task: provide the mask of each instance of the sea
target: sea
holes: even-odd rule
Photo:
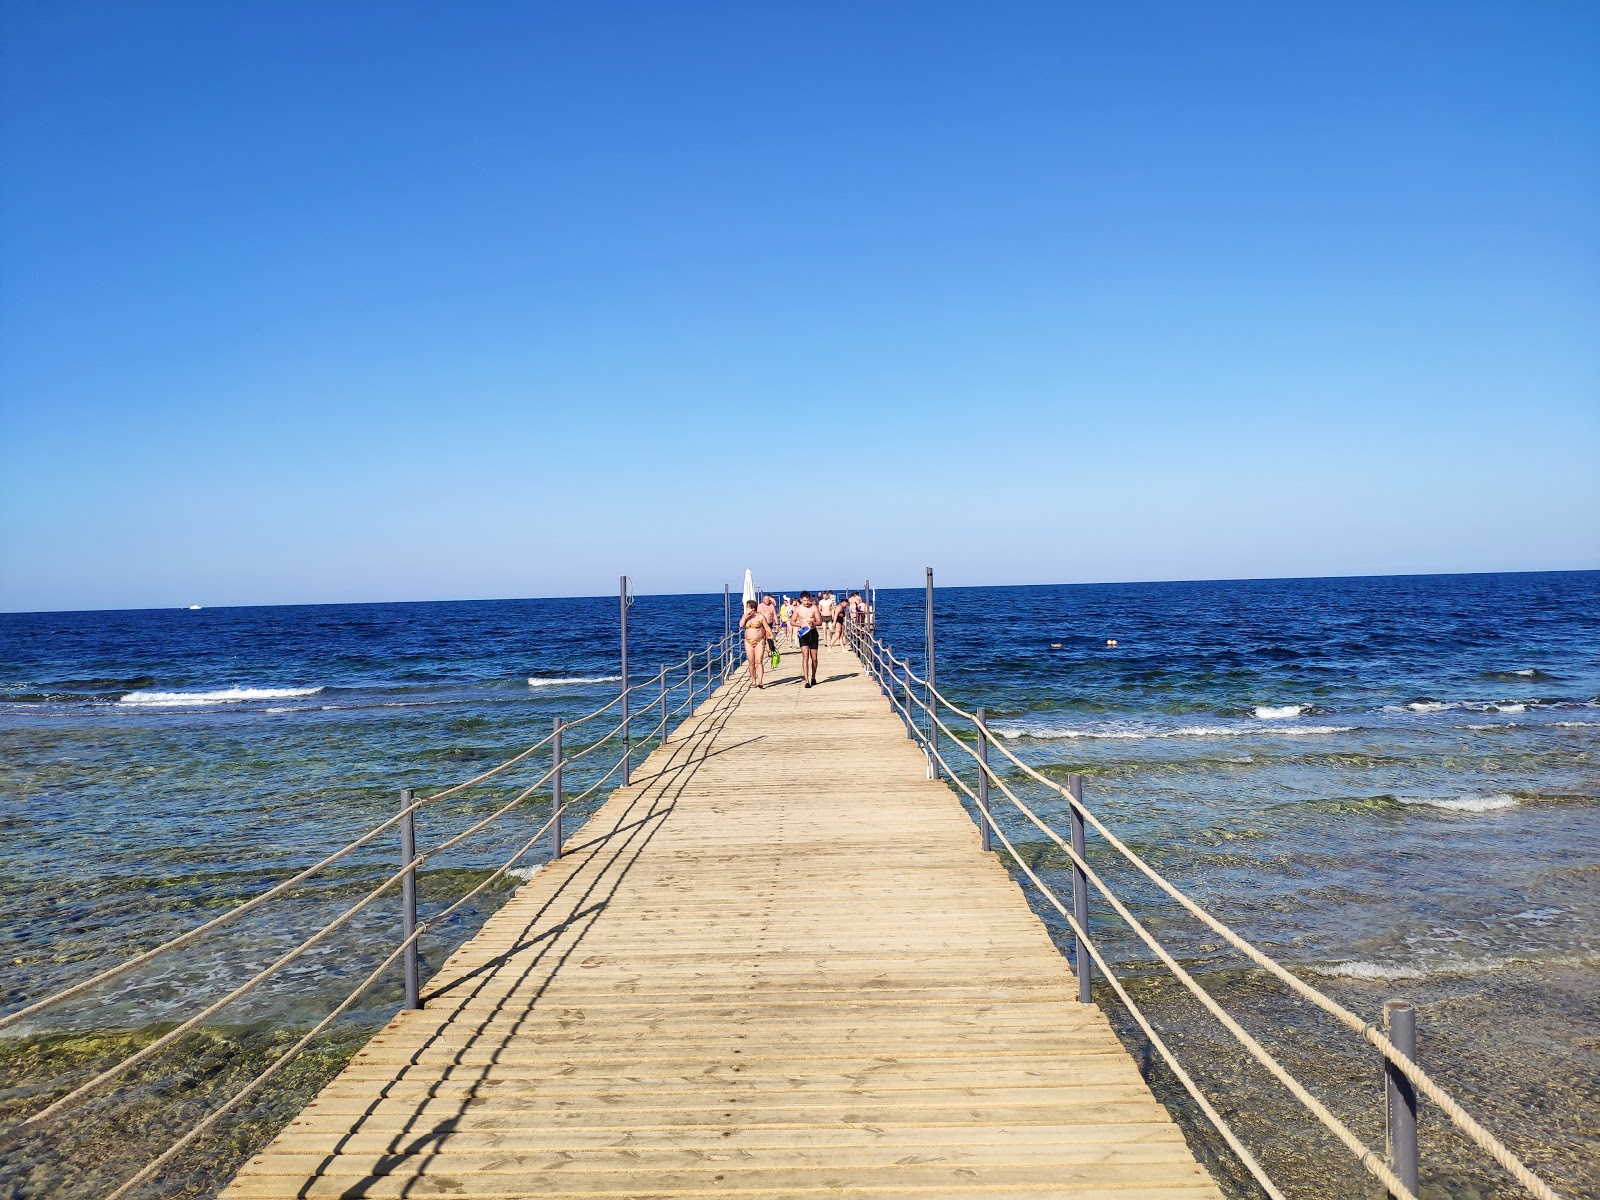
[[[954,704],[984,709],[996,740],[1053,780],[1081,774],[1089,806],[1157,869],[1256,944],[1373,1020],[1390,997],[1419,1004],[1422,1060],[1517,1150],[1575,1195],[1600,1191],[1600,571],[1331,579],[941,588],[934,595],[937,682]],[[0,615],[0,1011],[11,1011],[228,909],[315,861],[396,811],[402,787],[426,794],[475,775],[615,697],[621,672],[617,597]],[[387,896],[269,982],[87,1104],[51,1138],[0,1148],[0,1181],[15,1195],[97,1195],[324,1013],[393,946],[399,914]],[[387,836],[228,930],[0,1036],[0,1122],[22,1117],[241,982],[394,870],[399,845]],[[1382,1146],[1376,1057],[1273,986],[1091,838],[1090,856],[1164,942],[1339,1111]],[[1102,910],[1092,924],[1105,950],[1246,1133],[1276,1142],[1296,1109],[1156,967],[1148,950]],[[399,983],[387,977],[285,1079],[170,1169],[154,1195],[208,1195],[395,1009]],[[628,612],[631,679],[646,678],[723,634],[724,598],[717,594],[638,597]],[[489,831],[425,866],[420,886],[425,919],[505,863],[549,813],[539,791]],[[1424,1121],[1425,1200],[1498,1194],[1505,1177],[1436,1121]],[[1325,1174],[1342,1151],[1309,1129],[1270,1163],[1297,1195],[1371,1195],[1358,1173]],[[423,848],[499,808],[548,763],[538,751],[519,769],[419,815]],[[924,590],[878,589],[877,633],[922,670]],[[542,843],[422,947],[427,972],[544,859]],[[1253,1194],[1183,1110],[1185,1101],[1123,1017],[1112,1018],[1231,1196]],[[1016,814],[1000,820],[1047,884],[1069,883],[1061,853]],[[617,759],[605,742],[567,777],[569,796],[597,782]],[[1017,789],[1065,829],[1061,804],[1016,771]],[[1034,909],[1067,952],[1072,934],[1037,895]],[[650,747],[658,700],[636,722],[639,754]]]

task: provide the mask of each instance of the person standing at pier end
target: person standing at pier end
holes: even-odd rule
[[[821,613],[807,590],[801,596],[791,616],[791,621],[796,633],[801,653],[804,687],[809,688],[815,685],[818,661],[819,633]]]
[[[771,630],[762,611],[754,600],[747,600],[746,609],[739,626],[743,632],[744,644],[752,685],[759,689],[764,687],[764,672]]]

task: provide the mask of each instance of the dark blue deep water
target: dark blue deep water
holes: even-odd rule
[[[1367,1011],[1396,989],[1425,1000],[1433,1037],[1451,1040],[1455,1086],[1512,1101],[1505,1119],[1526,1146],[1559,1143],[1568,1163],[1592,1162],[1600,1020],[1594,984],[1600,946],[1600,572],[946,589],[937,594],[938,681],[957,704],[987,707],[991,726],[1013,752],[1055,778],[1082,772],[1091,805],[1139,851],[1246,935]],[[0,1005],[10,1009],[238,903],[389,815],[403,785],[431,791],[482,771],[616,693],[617,600],[605,599],[0,615],[0,964]],[[390,872],[398,849],[386,840],[231,930],[21,1032],[150,1029],[243,978]],[[394,940],[394,906],[380,905],[238,1010],[232,1020],[301,1028],[326,1011]],[[722,633],[722,595],[641,597],[630,616],[633,675],[646,675]],[[427,868],[421,886],[425,914],[465,891],[542,819],[537,806]],[[1153,915],[1179,957],[1219,978],[1232,961],[1202,928],[1166,919],[1159,899],[1122,874],[1135,908]],[[543,766],[537,755],[526,771],[422,814],[424,846],[496,807]],[[923,591],[879,591],[878,633],[921,664]],[[503,889],[432,937],[426,971],[496,903]],[[1059,857],[1026,825],[1007,825],[1049,880],[1064,883]],[[1106,948],[1137,977],[1149,956],[1130,939],[1104,927]],[[610,763],[598,753],[568,778],[574,792]],[[396,998],[390,985],[356,1019],[379,1020]],[[1065,822],[1058,803],[1018,781],[1051,819]],[[1524,1047],[1504,1065],[1502,1029],[1517,1029]],[[196,1166],[197,1193],[219,1181]],[[1298,1019],[1263,1008],[1262,1023]]]

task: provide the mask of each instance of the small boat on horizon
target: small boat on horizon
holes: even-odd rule
[[[202,608],[202,606],[198,604],[191,604],[189,607],[189,611],[200,611]]]

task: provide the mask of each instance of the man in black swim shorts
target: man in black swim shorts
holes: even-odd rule
[[[807,591],[802,594],[791,616],[791,622],[797,633],[801,652],[804,687],[814,687],[818,663],[819,629],[822,614]]]

